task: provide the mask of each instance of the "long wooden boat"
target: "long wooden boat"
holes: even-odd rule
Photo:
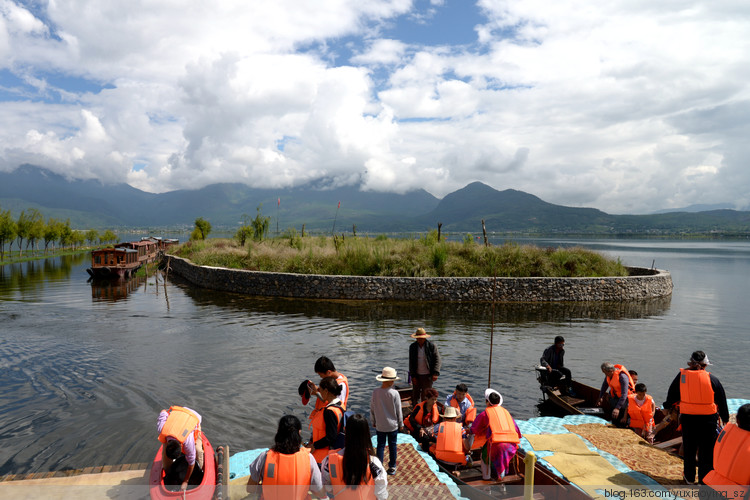
[[[440,460],[430,453],[442,471],[450,475],[461,491],[462,496],[473,499],[504,498],[511,498],[523,496],[526,477],[525,453],[520,447],[510,464],[510,469],[505,477],[488,480],[483,480],[480,463],[481,457],[481,447],[473,447],[472,454],[472,465],[447,463]],[[565,479],[556,475],[538,461],[534,466],[533,482],[535,486],[539,486],[535,498],[561,498],[576,500],[587,500],[591,497]],[[396,387],[401,399],[403,416],[408,415],[412,408],[411,387]],[[444,410],[444,405],[438,402],[441,414]]]
[[[92,278],[125,278],[129,277],[141,267],[142,263],[138,257],[138,251],[134,249],[121,247],[107,248],[92,251],[92,262],[91,267],[86,270]]]

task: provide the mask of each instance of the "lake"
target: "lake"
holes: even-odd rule
[[[668,385],[694,350],[705,349],[729,397],[749,398],[750,367],[741,360],[750,350],[747,322],[750,266],[750,241],[680,241],[612,239],[539,239],[529,240],[541,246],[581,245],[621,259],[624,264],[670,270],[675,285],[672,297],[647,302],[607,304],[482,305],[373,302],[360,303],[254,298],[194,288],[173,278],[148,277],[109,287],[88,283],[89,256],[59,258],[0,267],[0,475],[151,461],[157,449],[156,420],[159,410],[178,403],[198,410],[204,418],[204,429],[214,444],[229,444],[231,453],[270,445],[280,415],[293,412],[305,421],[310,409],[301,406],[296,388],[303,379],[314,378],[313,363],[324,354],[349,378],[351,386],[350,408],[367,413],[372,389],[379,385],[374,378],[386,364],[395,367],[405,379],[411,333],[421,325],[434,337],[444,361],[437,387],[442,398],[462,381],[478,401],[488,381],[490,337],[494,338],[491,385],[503,395],[506,407],[518,419],[538,416],[540,393],[532,367],[557,334],[566,337],[566,363],[579,381],[598,386],[602,383],[601,362],[611,360],[637,370],[658,404],[664,401]]]

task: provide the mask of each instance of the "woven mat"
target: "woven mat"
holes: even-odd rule
[[[397,473],[393,476],[388,476],[388,484],[389,500],[410,500],[423,498],[428,499],[455,499],[445,484],[439,481],[435,474],[411,444],[404,443],[397,445],[398,456],[397,461]],[[386,461],[389,454],[387,445],[384,455]]]
[[[582,424],[580,425],[564,425],[569,431],[579,435],[591,442],[596,448],[615,455],[634,471],[641,472],[663,485],[669,485],[682,484],[683,463],[682,459],[662,450],[649,446],[647,442],[631,430],[593,424]]]

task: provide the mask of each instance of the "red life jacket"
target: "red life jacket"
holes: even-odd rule
[[[308,449],[303,448],[293,454],[283,454],[272,450],[268,450],[263,471],[262,490],[264,500],[301,500],[309,498],[308,492],[311,479],[311,468]]]
[[[485,411],[489,418],[489,424],[491,431],[491,443],[497,443],[501,442],[518,444],[520,440],[516,431],[514,421],[509,412],[499,404],[495,406],[488,406]]]
[[[680,411],[682,414],[697,415],[711,415],[717,413],[718,409],[714,401],[714,391],[711,385],[710,376],[709,372],[702,369],[697,370],[683,369],[680,369]]]
[[[475,403],[471,397],[467,392],[466,397],[470,403],[470,407],[467,409],[463,419],[463,425],[469,425],[475,420],[476,416],[476,410]],[[456,399],[454,390],[453,397],[450,401],[450,405],[457,409],[460,414],[460,408],[459,403]]]
[[[171,406],[167,412],[169,414],[162,428],[158,437],[159,441],[166,445],[168,438],[176,439],[180,444],[182,452],[185,453],[184,442],[192,431],[196,444],[201,433],[200,420],[196,413],[186,408],[179,406]]]
[[[313,443],[318,441],[326,436],[326,426],[324,416],[325,410],[330,410],[334,412],[338,420],[338,424],[337,427],[340,432],[341,428],[341,421],[343,414],[343,409],[339,406],[330,404],[320,411],[316,412],[312,422],[313,438]],[[312,453],[315,458],[319,465],[328,454],[330,449],[329,447],[314,449]]]
[[[434,452],[436,457],[440,460],[447,462],[465,464],[465,455],[463,449],[463,444],[462,433],[463,429],[460,423],[456,422],[443,422],[439,425],[437,439]]]
[[[436,424],[439,420],[439,416],[437,404],[433,404],[431,415],[426,415],[424,412],[424,406],[427,401],[422,401],[416,405],[412,411],[404,420],[404,425],[411,431],[415,430],[412,425],[410,419],[411,415],[413,415],[418,424],[422,426],[426,426],[432,424]]]
[[[636,394],[630,394],[628,397],[628,413],[630,417],[630,422],[629,426],[632,428],[645,429],[652,429],[654,426],[654,422],[653,417],[655,409],[655,405],[653,399],[650,395],[646,395],[645,401],[640,407],[636,402]]]
[[[624,365],[616,364],[614,366],[615,370],[611,377],[607,377],[607,382],[609,386],[611,396],[619,399],[621,395],[620,374],[624,372],[628,377],[628,394],[631,394],[635,392],[635,385],[632,377]]]
[[[343,456],[337,452],[333,451],[328,454],[329,460],[329,474],[333,488],[334,496],[337,500],[367,500],[375,498],[374,489],[374,479],[370,471],[369,462],[368,464],[365,481],[353,489],[346,484],[343,471]]]
[[[747,493],[750,483],[750,432],[742,429],[731,423],[726,425],[718,437],[714,449],[713,461],[714,469],[703,478],[703,482],[715,490],[724,494],[724,498],[733,499],[741,499]]]

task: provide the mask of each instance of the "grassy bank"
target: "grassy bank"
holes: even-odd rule
[[[625,276],[628,272],[619,260],[612,260],[584,248],[547,248],[509,243],[499,246],[485,247],[469,239],[465,242],[437,242],[436,233],[431,233],[419,239],[390,239],[384,236],[372,238],[354,237],[344,239],[327,237],[300,237],[296,234],[257,242],[248,242],[244,247],[229,239],[211,239],[203,241],[190,241],[179,246],[172,253],[200,265],[274,272],[284,272],[310,274],[415,277],[467,277],[471,276],[526,277],[584,277]]]

